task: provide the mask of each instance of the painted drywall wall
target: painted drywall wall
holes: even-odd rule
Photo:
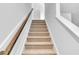
[[[71,13],[72,21],[75,25],[79,26],[79,3],[61,3],[60,5],[60,9],[61,13]]]
[[[45,19],[50,27],[51,27],[52,34],[54,34],[55,30],[54,32],[55,28],[53,27],[55,27],[55,23],[54,22],[56,15],[56,7],[55,3],[45,3]]]
[[[45,10],[44,3],[32,3],[33,12],[32,17],[32,19],[38,20],[41,19],[45,19],[45,14],[44,16],[45,12],[44,8]]]
[[[48,4],[50,3],[46,3],[45,6],[45,19],[47,22],[50,28],[51,32],[52,35],[53,33],[53,37],[59,52],[59,54],[79,54],[79,47],[78,49],[79,43],[74,39],[78,39],[73,35],[72,34],[63,24],[60,24],[62,23],[58,21],[56,17],[56,5],[54,3]]]
[[[8,35],[14,27],[18,24],[20,20],[23,20],[23,17],[28,14],[31,9],[31,4],[29,3],[24,4],[22,3],[0,3],[0,42],[2,42]]]

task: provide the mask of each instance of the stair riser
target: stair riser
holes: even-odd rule
[[[46,21],[42,19],[43,20],[36,19],[38,20],[32,20],[35,21]]]
[[[46,38],[48,39],[44,38],[46,39],[42,38],[44,39],[40,38],[29,38],[28,37],[27,42],[50,42],[52,40],[50,39]]]
[[[29,30],[49,30],[46,28],[32,28]]]
[[[44,50],[44,51],[42,51],[40,50],[40,51],[34,50],[33,51],[28,49],[22,53],[23,55],[57,55],[57,53],[54,50],[53,52],[51,50],[50,51],[48,50],[47,51]],[[36,51],[36,53],[34,51]],[[44,52],[45,51],[45,52]]]
[[[33,23],[30,25],[46,25],[46,23]]]
[[[33,26],[47,26],[44,24],[30,24]]]
[[[33,23],[30,25],[46,25],[46,23]]]
[[[25,45],[25,48],[28,49],[52,49],[53,47],[53,45]]]
[[[48,30],[30,30],[30,32],[48,32]]]
[[[38,38],[36,39],[40,38],[45,39],[45,38],[49,39],[51,37],[49,36],[40,36],[42,37],[38,36],[28,36],[28,38],[35,38],[33,39]]]
[[[32,23],[45,23],[45,21],[32,21]]]
[[[33,23],[30,25],[47,25],[44,23]]]
[[[46,23],[44,22],[31,22],[34,23]]]
[[[33,25],[30,27],[47,27],[44,25]]]
[[[57,55],[57,54],[54,50],[52,53],[51,49],[49,52],[49,48],[46,52],[45,50],[43,51],[39,50],[41,51],[34,50],[33,49],[33,51],[28,49],[21,54],[26,55]],[[35,51],[36,51],[36,53],[34,52]]]
[[[48,36],[50,34],[48,33],[29,33],[29,36]]]
[[[28,52],[21,54],[23,55],[57,55],[57,53],[26,53]]]
[[[39,42],[37,43],[33,42],[29,42],[24,45],[26,46],[38,46],[45,45],[43,46],[54,45],[51,43],[45,43]],[[39,44],[38,45],[38,43],[39,43]]]
[[[34,26],[47,26],[45,25],[31,25]]]
[[[33,28],[29,30],[37,30],[35,31],[40,30],[47,30],[48,32],[48,29],[44,28]]]
[[[37,30],[42,29],[47,29],[47,27],[31,27],[30,30],[33,29],[39,29]]]
[[[40,28],[38,29],[43,28],[48,28],[45,26],[39,26],[41,27],[37,26],[32,26],[29,28]]]
[[[31,22],[34,23],[46,23],[44,22]]]
[[[35,21],[46,21],[44,20],[32,20]]]

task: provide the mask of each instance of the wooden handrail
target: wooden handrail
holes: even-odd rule
[[[13,37],[11,41],[5,50],[6,51],[1,51],[0,54],[3,55],[9,55],[15,44],[22,31],[25,25],[28,20],[28,19],[30,16],[33,10],[33,8],[32,8],[28,15],[25,19],[24,21],[16,33]]]

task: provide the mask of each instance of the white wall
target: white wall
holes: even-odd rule
[[[22,3],[0,3],[0,42],[2,42],[8,35],[14,27],[18,24],[20,20],[23,20],[23,17],[28,14],[28,13],[31,9],[31,4],[29,3],[24,4]]]
[[[79,54],[79,41],[78,43],[76,39],[79,39],[75,37],[63,24],[59,21],[58,20],[56,17],[56,7],[55,3],[46,3],[45,6],[45,18],[47,19],[45,19],[47,22],[50,28],[51,32],[52,35],[53,33],[53,37],[57,47],[59,51],[59,54]],[[58,8],[58,10],[59,10],[59,9]]]
[[[43,19],[45,19],[45,14],[44,16],[45,12],[44,8],[45,10],[44,3],[32,3],[32,8],[34,8],[32,18],[36,20]]]
[[[79,3],[62,3],[60,4],[61,8],[60,6],[61,11],[60,9],[61,13],[71,13],[72,17],[72,22],[78,26],[79,26]]]

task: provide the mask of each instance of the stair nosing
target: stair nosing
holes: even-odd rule
[[[52,38],[49,36],[28,36],[28,38]]]
[[[27,51],[23,51],[23,54],[33,54],[33,55],[36,54],[36,55],[40,55],[40,54],[43,55],[44,54],[44,55],[49,55],[50,53],[51,55],[57,54],[55,49],[28,49]],[[39,50],[38,52],[34,52],[34,51]],[[27,51],[30,51],[30,53],[27,53]],[[32,53],[31,51],[33,51]],[[42,53],[41,51],[43,51]],[[51,51],[49,52],[49,51]],[[34,53],[33,52],[34,52]],[[39,53],[40,52],[40,53]],[[44,52],[45,52],[45,53]]]
[[[53,45],[53,43],[49,42],[28,42],[24,45]]]

